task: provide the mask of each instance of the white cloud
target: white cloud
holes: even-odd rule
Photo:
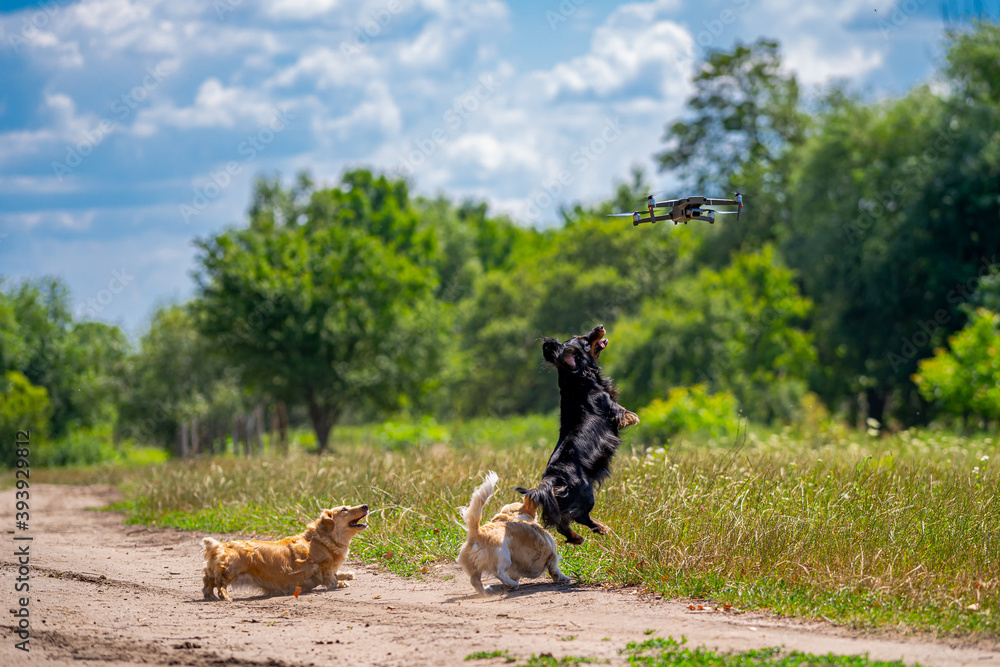
[[[84,60],[80,52],[78,41],[61,41],[57,35],[52,32],[39,30],[35,32],[27,43],[30,48],[44,49],[52,52],[55,57],[55,61],[50,61],[52,66],[57,69],[75,69],[83,66]]]
[[[0,193],[11,194],[60,194],[79,191],[79,186],[64,179],[61,183],[56,177],[0,176]]]
[[[459,168],[467,164],[476,164],[489,172],[504,171],[514,171],[526,168],[533,169],[539,165],[538,153],[523,142],[504,140],[492,134],[484,133],[466,133],[447,145],[444,154],[453,159]]]
[[[357,53],[348,53],[325,46],[310,47],[292,64],[271,77],[264,85],[268,88],[287,88],[301,82],[310,82],[318,89],[330,89],[342,86],[362,86],[371,81],[383,77],[387,68],[368,49]]]
[[[764,0],[762,12],[746,12],[748,22],[754,32],[776,35],[780,41],[785,68],[795,72],[800,81],[807,84],[818,84],[840,77],[860,78],[882,65],[890,45],[885,39],[871,40],[872,33],[851,28],[857,17],[871,12],[873,29],[878,17],[868,0],[846,0],[836,3],[803,3],[796,0]],[[773,31],[775,17],[780,17],[781,32]]]
[[[427,26],[419,36],[410,44],[405,44],[399,49],[398,61],[401,65],[411,68],[418,69],[430,66],[443,64],[453,42],[451,33],[453,28],[441,22],[433,22]]]
[[[860,45],[845,45],[834,52],[823,49],[824,45],[817,39],[809,37],[799,37],[783,49],[783,57],[786,67],[795,71],[800,82],[807,84],[819,84],[832,79],[851,77],[864,74],[882,65],[884,58],[883,54]]]
[[[317,120],[316,128],[319,133],[334,132],[339,139],[348,139],[354,131],[361,129],[375,129],[390,137],[398,133],[402,125],[401,110],[393,98],[389,88],[384,82],[372,81],[366,87],[364,100],[360,103],[348,114],[325,121]]]
[[[144,137],[153,133],[161,126],[169,126],[181,129],[208,128],[233,128],[241,121],[250,121],[258,124],[266,122],[274,115],[275,107],[268,96],[259,91],[234,86],[226,87],[217,78],[211,77],[202,82],[191,106],[178,108],[169,102],[139,112],[133,132]]]
[[[41,128],[32,130],[17,130],[0,134],[0,163],[28,156],[48,153],[59,148],[59,141],[71,144],[82,141],[87,143],[93,135],[93,128],[100,122],[92,115],[82,117],[77,115],[74,100],[64,93],[53,93],[45,96],[43,105],[39,110],[43,119]]]
[[[0,224],[11,230],[29,231],[37,227],[42,227],[75,231],[78,232],[88,230],[96,216],[96,210],[46,210],[42,211],[11,213],[0,213]]]
[[[399,47],[396,56],[397,65],[410,69],[435,68],[448,65],[459,48],[480,37],[486,37],[489,42],[489,34],[496,34],[504,30],[509,11],[506,5],[498,0],[424,0],[418,5],[433,14],[417,37],[405,40]]]
[[[143,2],[134,2],[130,0],[86,0],[67,7],[69,18],[82,27],[93,33],[114,34],[136,25],[148,22],[157,3]]]
[[[265,5],[265,13],[275,19],[294,19],[298,20],[318,17],[329,13],[341,4],[339,0],[269,0]]]
[[[547,96],[553,98],[563,92],[581,93],[592,92],[605,97],[633,83],[645,83],[651,95],[665,93],[675,87],[677,81],[688,76],[688,63],[677,55],[691,52],[693,40],[686,30],[675,22],[657,18],[661,12],[676,9],[677,3],[672,0],[658,2],[626,4],[616,9],[601,26],[594,31],[588,53],[557,66],[541,76]]]

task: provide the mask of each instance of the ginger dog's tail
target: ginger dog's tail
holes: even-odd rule
[[[484,507],[494,492],[498,480],[498,476],[494,471],[490,471],[486,474],[484,482],[472,493],[469,506],[461,508],[460,512],[467,528],[468,536],[472,537],[479,533],[479,527],[482,517]]]
[[[220,544],[219,541],[211,537],[205,537],[202,541],[202,552],[203,556],[207,561],[210,556]]]

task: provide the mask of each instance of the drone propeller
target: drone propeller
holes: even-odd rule
[[[631,217],[635,214],[633,213],[615,213],[611,214],[608,214],[607,218],[608,217]]]
[[[650,192],[645,196],[635,200],[635,201],[640,202],[646,202],[651,196],[656,200],[661,195],[665,194],[668,190],[662,190]]]
[[[743,195],[739,191],[735,191],[733,194],[736,200],[739,204],[736,212],[737,214],[737,220],[741,219],[740,218],[740,214],[744,205],[743,202]]]

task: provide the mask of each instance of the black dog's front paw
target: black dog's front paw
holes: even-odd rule
[[[629,426],[640,424],[640,417],[635,413],[627,410],[626,409],[619,419],[619,428],[625,428]]]
[[[611,528],[595,520],[593,522],[595,525],[591,527],[594,533],[601,535],[607,535],[612,532]]]

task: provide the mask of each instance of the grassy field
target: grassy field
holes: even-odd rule
[[[640,586],[669,597],[708,599],[740,609],[767,609],[780,614],[826,619],[857,628],[881,628],[1000,638],[1000,508],[997,442],[989,438],[910,431],[884,437],[853,431],[751,432],[732,441],[678,440],[669,448],[642,450],[625,443],[615,460],[613,477],[599,493],[595,516],[613,528],[612,536],[590,536],[583,547],[560,546],[565,572],[581,581]],[[454,559],[464,539],[457,512],[488,469],[499,472],[502,489],[535,483],[552,448],[557,427],[553,416],[444,425],[428,422],[345,429],[334,435],[334,454],[319,458],[295,448],[290,458],[227,458],[169,463],[106,479],[124,486],[130,521],[202,531],[280,535],[295,532],[331,503],[367,503],[373,507],[370,528],[352,546],[353,555],[417,577],[428,563]],[[507,489],[491,502],[490,509],[517,498]]]

